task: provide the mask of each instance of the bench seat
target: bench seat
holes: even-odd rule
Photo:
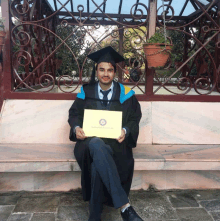
[[[132,184],[132,189],[147,189],[152,186],[159,190],[170,189],[213,189],[220,188],[220,103],[204,102],[157,102],[141,101],[142,117],[140,124],[140,131],[138,139],[138,147],[134,149],[135,169]],[[45,100],[15,99],[13,100],[5,100],[0,113],[0,192],[9,191],[67,191],[81,187],[81,172],[73,153],[74,143],[69,140],[69,134],[70,128],[67,122],[68,118],[68,111],[73,102],[72,100]]]
[[[220,145],[154,145],[138,144],[138,146],[133,150],[135,162],[135,171],[164,170],[220,170]],[[75,159],[73,152],[74,144],[0,144],[0,172],[55,172],[62,171],[66,172],[71,171],[81,171]]]

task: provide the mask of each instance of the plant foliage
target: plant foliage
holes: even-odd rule
[[[147,41],[147,43],[165,43],[165,37],[163,33],[162,34],[161,30],[157,30],[154,35],[150,37]],[[169,44],[170,43],[168,39],[167,39],[166,43]]]
[[[0,18],[0,31],[4,31],[4,22],[3,24],[4,20],[1,16]]]
[[[88,76],[91,68],[91,62],[89,61],[84,64],[84,66],[83,63],[87,55],[87,51],[91,45],[87,42],[85,45],[85,33],[81,30],[77,29],[65,42],[69,47],[72,50],[73,54],[71,52],[66,46],[64,43],[59,49],[56,54],[56,59],[57,57],[58,61],[62,61],[60,66],[57,71],[56,75],[59,76],[63,75],[67,75],[71,76],[75,71],[75,76],[79,76],[80,69],[82,69],[82,65],[83,67],[83,76]],[[76,26],[66,26],[64,27],[60,25],[59,24],[56,28],[56,32],[58,36],[59,36],[63,39],[67,38],[73,31],[75,27]],[[60,45],[61,41],[58,39],[56,39],[56,46]]]

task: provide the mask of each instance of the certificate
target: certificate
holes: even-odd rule
[[[115,111],[97,110],[85,109],[84,112],[83,126],[83,130],[85,134],[85,136],[92,137],[90,136],[95,136],[103,138],[109,138],[116,139],[121,135],[122,125],[122,112],[120,111]]]

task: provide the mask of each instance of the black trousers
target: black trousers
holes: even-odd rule
[[[104,198],[104,185],[111,196],[114,206],[116,209],[128,203],[129,202],[128,197],[121,185],[120,178],[118,173],[117,168],[113,159],[113,151],[110,146],[105,144],[103,140],[95,137],[90,140],[89,146],[90,154],[93,160],[92,165],[91,176],[91,189],[90,210],[90,214],[89,221],[97,221],[101,220],[102,205]]]

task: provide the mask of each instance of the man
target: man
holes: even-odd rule
[[[96,67],[98,82],[95,81],[95,68],[93,71],[90,83],[82,86],[81,90],[69,111],[69,123],[71,127],[70,134],[70,140],[77,141],[75,146],[74,153],[77,161],[82,171],[81,184],[82,184],[83,198],[85,201],[90,200],[90,212],[89,221],[101,221],[102,205],[103,203],[114,206],[116,209],[121,207],[121,214],[124,221],[141,221],[141,219],[130,205],[128,197],[132,181],[134,166],[134,161],[132,152],[132,148],[136,146],[139,130],[139,122],[141,118],[141,114],[140,105],[134,95],[134,91],[113,80],[116,74],[116,63],[123,61],[125,59],[111,47],[107,47],[87,56],[97,63]],[[106,110],[113,111],[122,111],[122,127],[121,134],[117,139],[113,139],[93,137],[86,137],[82,127],[83,123],[84,109]]]

